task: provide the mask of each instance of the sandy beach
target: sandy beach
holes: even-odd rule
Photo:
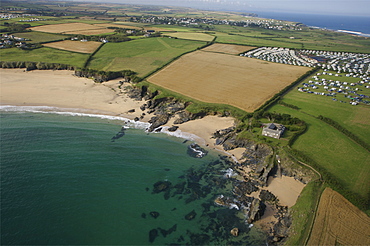
[[[123,117],[129,119],[140,117],[143,112],[140,108],[146,101],[136,101],[130,98],[118,87],[120,79],[113,80],[101,84],[95,83],[90,79],[75,77],[73,71],[63,71],[37,70],[26,72],[22,69],[0,69],[0,105],[27,106],[44,106],[57,107],[60,111],[89,113]],[[207,116],[203,118],[191,121],[178,125],[179,129],[170,135],[180,136],[187,136],[199,144],[220,151],[234,157],[235,160],[240,160],[244,151],[244,148],[238,148],[231,151],[225,152],[221,146],[215,144],[215,139],[212,138],[212,134],[217,130],[228,128],[234,125],[234,119],[230,117]],[[265,189],[270,191],[278,197],[281,205],[290,207],[294,205],[304,185],[291,177],[283,177],[269,180],[269,185]],[[148,114],[141,121],[147,122],[153,115]],[[174,119],[171,119],[164,128],[172,126]],[[266,213],[265,217],[272,216],[272,213]],[[134,112],[128,113],[134,109]]]
[[[95,83],[90,79],[77,77],[73,75],[75,71],[56,70],[58,71],[44,70],[37,70],[26,72],[22,69],[0,69],[0,75],[1,79],[0,84],[0,105],[28,106],[45,106],[58,107],[60,111],[67,111],[108,115],[124,117],[132,120],[136,117],[140,117],[143,112],[140,108],[146,101],[137,101],[130,98],[120,89],[118,88],[120,79],[113,80],[103,83]],[[187,122],[179,125],[179,129],[184,135],[188,135],[199,144],[213,148],[222,151],[222,147],[214,144],[215,140],[210,137],[217,130],[228,128],[234,124],[234,119],[230,117],[207,116],[202,119]],[[147,122],[153,115],[148,114],[140,121]],[[170,120],[166,126],[173,126],[173,120]],[[241,153],[239,150],[237,158],[241,158]],[[124,88],[124,83],[121,88]]]

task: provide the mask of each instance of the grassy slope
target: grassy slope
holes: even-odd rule
[[[370,106],[368,106],[361,104],[357,106],[353,106],[349,105],[349,99],[345,98],[343,94],[337,94],[338,101],[333,101],[331,97],[322,96],[299,92],[295,89],[294,89],[284,96],[284,102],[298,106],[303,111],[315,116],[322,115],[332,119],[359,137],[370,145]],[[350,83],[359,81],[362,79],[356,78],[342,77],[338,77],[326,75],[326,76],[321,75],[320,78],[322,78],[342,81],[346,81]],[[365,86],[359,86],[353,86],[363,89],[357,93],[368,95],[370,95],[370,89],[366,89]],[[348,101],[344,104],[339,102],[339,100]],[[311,78],[307,78],[304,82],[311,80]]]
[[[212,36],[204,33],[200,33],[184,32],[178,32],[174,33],[165,33],[164,35],[172,37],[175,37],[183,39],[194,40],[204,41],[208,41],[208,42],[213,40],[215,38]]]
[[[26,41],[26,43],[40,43],[63,39],[68,38],[68,36],[41,32],[31,31],[32,32],[14,33],[15,36],[23,38],[30,39],[30,41]]]
[[[305,241],[308,236],[310,232],[310,225],[312,225],[314,218],[314,212],[323,188],[320,181],[311,181],[302,191],[295,205],[291,209],[291,213],[294,218],[290,230],[290,235],[288,239],[285,243],[285,245],[304,245]]]
[[[79,67],[83,66],[89,55],[88,54],[84,54],[66,51],[50,48],[44,47],[39,49],[29,50],[23,50],[18,48],[14,48],[4,49],[0,50],[0,61],[27,61],[36,62],[55,63],[66,64]]]
[[[109,43],[103,46],[94,56],[90,63],[89,68],[98,69],[108,71],[116,71],[128,69],[138,72],[139,76],[144,76],[154,70],[164,65],[172,59],[186,52],[197,49],[205,44],[205,42],[164,38],[148,38],[119,43]]]
[[[368,197],[369,189],[370,166],[366,165],[369,156],[369,152],[351,140],[343,134],[327,124],[311,116],[300,111],[295,110],[279,105],[275,105],[269,111],[289,114],[303,120],[308,124],[308,128],[307,132],[298,138],[295,142],[292,147],[300,151],[309,156],[322,167],[340,180],[344,187],[345,187],[364,198]]]

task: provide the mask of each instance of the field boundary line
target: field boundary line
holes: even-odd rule
[[[314,214],[310,225],[310,229],[307,236],[305,242],[304,240],[304,245],[308,245],[308,242],[311,236],[312,232],[315,222],[317,215],[318,209],[322,196],[323,192],[328,188],[326,186],[323,190],[324,180],[320,188],[321,189],[320,193],[319,198],[316,199],[316,202],[314,210]]]

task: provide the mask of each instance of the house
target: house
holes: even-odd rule
[[[283,125],[274,123],[267,123],[269,124],[264,124],[263,130],[262,131],[262,135],[278,139],[281,137],[285,129],[285,128]]]

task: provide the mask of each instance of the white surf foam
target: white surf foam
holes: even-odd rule
[[[163,133],[167,134],[167,135],[176,137],[191,141],[197,142],[197,143],[201,144],[203,143],[204,145],[205,140],[198,136],[194,134],[186,132],[184,132],[179,129],[176,129],[178,130],[172,132],[167,130],[170,127],[166,126],[163,126],[160,132]]]
[[[62,115],[71,116],[88,117],[120,121],[124,122],[125,126],[130,128],[141,129],[147,129],[150,125],[150,123],[135,121],[124,117],[99,114],[86,113],[74,111],[77,109],[71,109],[54,107],[46,106],[22,106],[4,105],[0,105],[0,111],[11,112],[21,112],[44,113],[48,113]],[[81,108],[79,111],[83,111]]]

